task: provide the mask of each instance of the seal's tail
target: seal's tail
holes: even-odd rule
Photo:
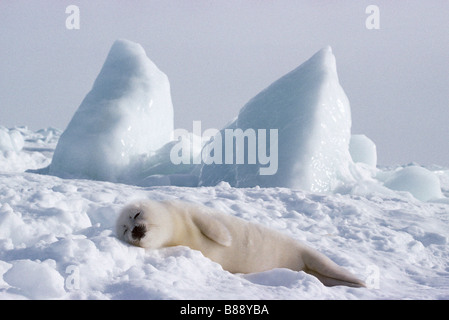
[[[333,286],[342,285],[352,287],[366,287],[365,283],[359,279],[349,271],[338,265],[326,256],[323,254],[311,248],[307,248],[303,253],[302,256],[305,266],[304,271],[315,276],[326,286]]]

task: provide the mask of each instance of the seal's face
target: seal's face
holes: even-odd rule
[[[146,225],[141,216],[143,211],[137,207],[130,207],[122,212],[117,223],[117,236],[125,241],[138,246],[142,238],[144,238],[147,231]]]
[[[121,239],[131,244],[146,248],[157,248],[161,247],[168,235],[166,223],[167,217],[165,210],[159,203],[145,201],[145,202],[135,203],[124,208],[118,217],[116,228],[117,236]]]

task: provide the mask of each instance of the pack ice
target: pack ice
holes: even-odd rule
[[[49,170],[50,174],[65,178],[73,177],[112,181],[119,181],[132,164],[141,157],[149,154],[170,141],[173,129],[173,109],[168,78],[146,55],[145,51],[139,44],[126,40],[117,40],[112,46],[104,64],[91,90],[84,99],[58,142]]]

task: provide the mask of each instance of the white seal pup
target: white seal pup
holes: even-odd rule
[[[203,206],[177,201],[161,201],[144,200],[127,205],[121,212],[117,220],[116,231],[119,238],[134,245],[151,249],[180,245],[201,251],[203,255],[220,264],[226,270],[233,273],[253,273],[265,271],[276,268],[287,268],[297,271],[304,271],[315,276],[326,286],[344,285],[354,287],[365,287],[364,283],[348,271],[338,265],[321,253],[283,234],[260,225],[248,222],[240,218],[218,212],[213,209]]]

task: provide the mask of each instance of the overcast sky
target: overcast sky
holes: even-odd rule
[[[140,43],[149,57],[169,77],[175,114],[175,128],[192,129],[192,121],[201,119],[203,130],[210,128],[220,129],[233,118],[247,101],[280,77],[298,66],[324,46],[332,45],[340,81],[351,103],[353,133],[364,133],[377,144],[379,164],[406,164],[413,161],[423,164],[437,164],[449,166],[449,0],[417,1],[363,1],[359,0],[333,1],[266,0],[226,1],[187,0],[141,1],[60,1],[0,0],[0,125],[8,127],[25,125],[32,129],[51,127],[64,129],[96,79],[114,39],[124,38]],[[74,4],[80,9],[80,30],[66,29],[66,8]],[[370,18],[365,9],[373,3],[379,8],[379,29],[366,29],[366,20]]]

